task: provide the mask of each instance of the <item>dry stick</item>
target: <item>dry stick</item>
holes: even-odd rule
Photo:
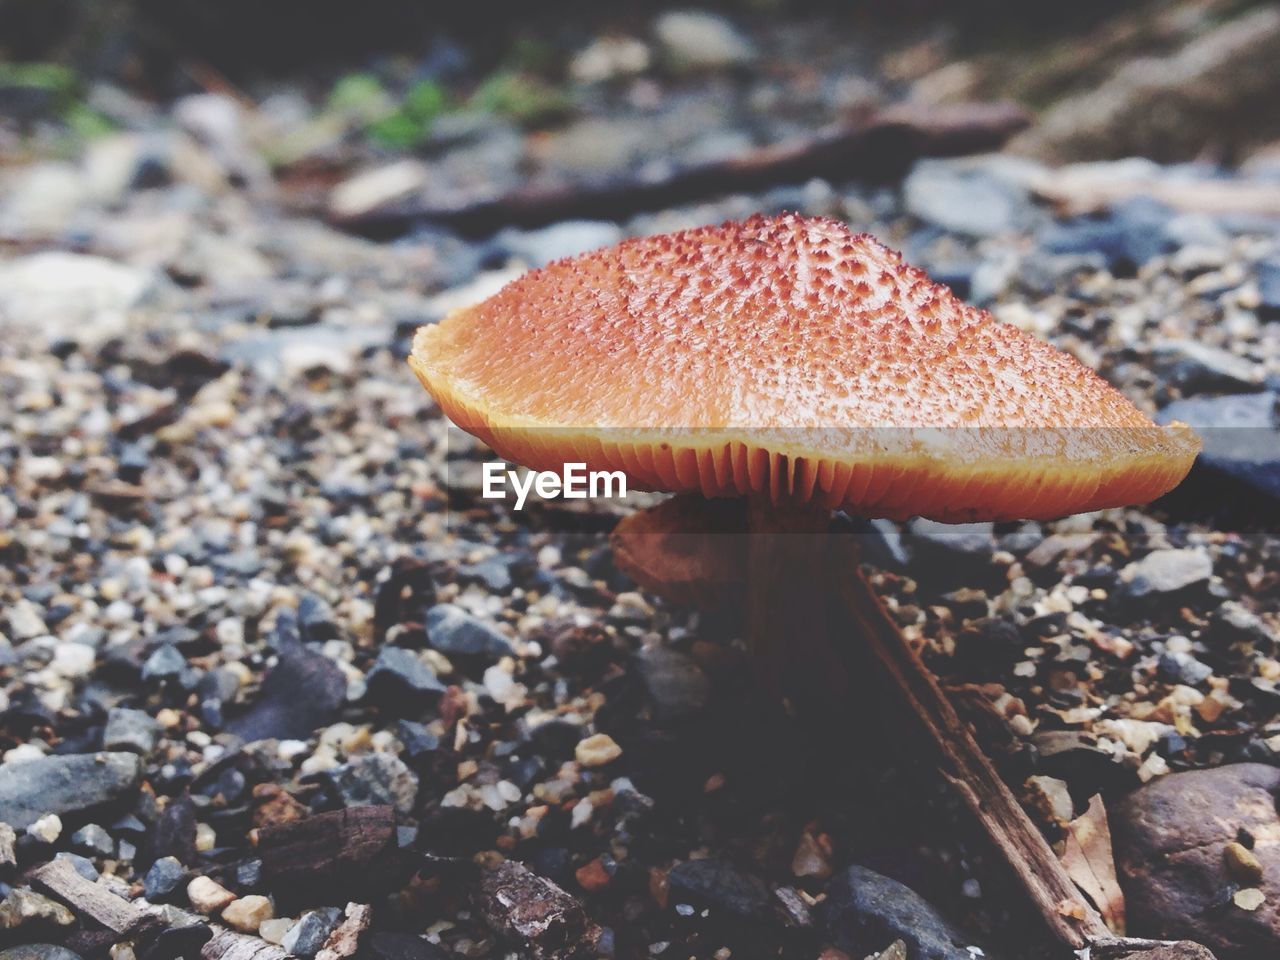
[[[903,104],[886,108],[856,124],[822,130],[799,140],[752,149],[730,159],[696,163],[681,167],[656,180],[628,175],[600,182],[565,184],[524,184],[507,194],[468,201],[450,207],[416,197],[337,221],[342,227],[359,234],[382,239],[402,235],[423,221],[444,224],[467,234],[487,234],[506,226],[538,226],[572,217],[618,218],[733,191],[752,191],[783,183],[802,182],[814,177],[897,179],[921,156],[953,156],[996,149],[1031,121],[1025,110],[1010,103],[972,103],[930,106]]]
[[[848,553],[833,569],[848,572],[839,578],[839,594],[858,634],[852,641],[871,652],[873,665],[881,669],[892,693],[910,709],[939,753],[939,772],[955,789],[1014,874],[1054,937],[1072,950],[1092,947],[1095,959],[1155,948],[1164,942],[1116,937],[1077,889],[1042,836],[994,768],[952,706],[935,679],[891,619],[879,598],[859,571],[856,547],[845,543]]]

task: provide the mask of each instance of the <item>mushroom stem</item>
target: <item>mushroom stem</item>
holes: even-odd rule
[[[763,688],[796,702],[829,704],[848,687],[848,674],[832,651],[829,619],[831,542],[828,530],[832,511],[825,506],[783,500],[776,503],[766,495],[749,498],[747,520],[749,534],[747,566],[747,642],[754,668]]]

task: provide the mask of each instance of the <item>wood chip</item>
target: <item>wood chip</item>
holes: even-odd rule
[[[290,960],[290,955],[284,950],[257,937],[247,936],[227,930],[220,930],[202,947],[200,954],[201,960]]]
[[[496,931],[527,948],[536,960],[567,960],[591,954],[599,932],[577,900],[555,884],[513,861],[505,861],[496,867],[482,873],[478,892],[475,898],[477,908],[484,920]]]
[[[344,960],[348,957],[354,956],[359,948],[360,937],[369,926],[372,918],[372,907],[364,904],[349,903],[345,909],[346,918],[330,935],[323,946],[316,955],[315,960]]]
[[[1072,880],[1091,900],[1110,929],[1121,936],[1125,931],[1125,900],[1117,879],[1108,821],[1101,796],[1096,795],[1091,799],[1087,811],[1069,824],[1064,851],[1061,858],[1063,866]]]
[[[121,936],[136,935],[160,923],[158,918],[112,892],[104,886],[89,880],[79,874],[67,859],[55,859],[31,870],[29,874],[31,880],[65,901],[78,913],[89,917],[102,926]]]

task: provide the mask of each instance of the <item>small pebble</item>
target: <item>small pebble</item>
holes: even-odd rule
[[[187,887],[187,895],[192,907],[197,911],[205,915],[213,915],[237,899],[235,895],[208,877],[199,876],[190,881]]]
[[[619,758],[622,754],[622,749],[609,735],[601,733],[586,738],[578,742],[575,748],[575,757],[578,763],[582,766],[590,768],[602,766]]]

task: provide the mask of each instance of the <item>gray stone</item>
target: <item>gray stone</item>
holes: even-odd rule
[[[662,59],[676,70],[715,70],[741,65],[753,59],[755,52],[749,41],[724,17],[701,11],[668,11],[654,20],[653,31]]]
[[[1256,274],[1259,293],[1259,313],[1264,319],[1271,320],[1280,319],[1280,256],[1262,261],[1256,266]]]
[[[346,763],[327,772],[324,776],[340,797],[345,807],[392,804],[399,813],[407,815],[413,811],[418,789],[418,778],[399,758],[391,754],[374,752],[355,756]]]
[[[0,311],[7,323],[20,330],[47,337],[99,342],[124,331],[128,324],[128,311],[142,303],[158,286],[155,274],[98,257],[50,250],[21,257],[0,265]]]
[[[1129,564],[1121,571],[1120,576],[1126,595],[1135,598],[1147,598],[1155,595],[1172,594],[1202,584],[1209,579],[1213,571],[1212,560],[1207,554],[1195,549],[1160,549],[1152,552],[1142,559]]]
[[[87,856],[108,857],[113,856],[115,852],[115,842],[106,829],[97,824],[89,823],[77,830],[70,838],[70,844],[74,850]]]
[[[131,753],[110,752],[94,754],[58,755],[0,765],[0,820],[21,831],[46,813],[65,814],[81,812],[128,797],[137,790],[141,773],[139,758]]]
[[[468,613],[460,607],[447,603],[433,606],[426,612],[426,627],[429,646],[448,655],[482,656],[494,659],[513,653],[512,642],[492,625]]]
[[[494,243],[509,256],[516,257],[534,267],[541,267],[553,261],[616,244],[622,239],[623,232],[615,223],[604,221],[585,221],[564,221],[541,229],[525,231],[513,228],[504,229],[494,238]]]
[[[659,718],[663,720],[677,720],[694,714],[706,706],[710,695],[710,685],[704,673],[695,661],[686,654],[662,645],[656,645],[643,648],[635,657],[639,671]]]
[[[908,213],[925,222],[949,231],[976,237],[989,237],[1011,233],[1025,226],[1030,218],[1029,195],[1027,189],[1008,178],[995,176],[983,166],[967,161],[934,160],[918,162],[903,184],[904,205]]]
[[[82,960],[79,954],[65,947],[57,945],[37,943],[37,944],[16,945],[0,950],[0,960]]]
[[[758,919],[770,911],[769,889],[760,878],[742,871],[726,861],[711,858],[676,863],[668,873],[669,902],[673,904],[687,903],[696,907],[706,907],[740,920]]]
[[[342,920],[343,914],[341,909],[334,907],[326,907],[304,913],[285,935],[281,943],[282,948],[289,954],[308,960],[316,954],[330,934]]]
[[[1155,353],[1161,367],[1164,380],[1185,394],[1210,393],[1238,393],[1262,390],[1262,371],[1259,365],[1226,350],[1191,340],[1165,341],[1155,346]]]
[[[944,918],[920,896],[904,885],[864,867],[855,865],[835,877],[829,886],[822,913],[827,935],[833,944],[852,955],[861,956],[876,950],[897,939],[906,943],[911,960],[971,960],[975,955],[970,949],[976,942]],[[991,960],[994,954],[984,949],[982,955]]]
[[[1168,405],[1155,418],[1158,423],[1184,422],[1196,429],[1205,444],[1195,468],[1210,475],[1225,476],[1241,482],[1267,497],[1280,500],[1280,422],[1277,418],[1277,404],[1280,394],[1270,391],[1255,394],[1182,400]]]
[[[84,856],[74,853],[63,851],[55,854],[55,860],[66,860],[78,874],[91,882],[96,882],[99,878],[99,874],[92,861]]]
[[[437,677],[434,671],[414,652],[400,647],[389,646],[383,648],[366,678],[369,701],[393,712],[414,711],[435,703],[447,688]]]
[[[142,678],[149,681],[166,680],[178,677],[187,666],[186,658],[172,644],[164,644],[156,648],[143,664],[142,671]]]
[[[133,752],[146,756],[155,748],[158,735],[158,724],[149,714],[142,710],[116,707],[109,711],[103,737],[103,749]]]

